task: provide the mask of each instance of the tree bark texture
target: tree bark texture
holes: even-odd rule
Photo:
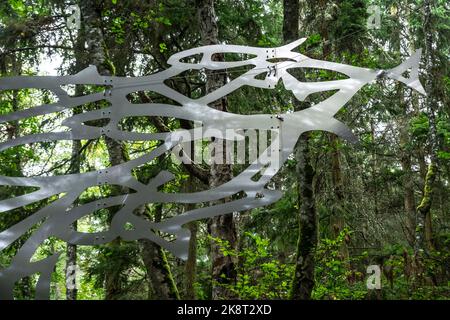
[[[212,240],[211,247],[212,275],[213,282],[212,289],[212,299],[227,298],[231,298],[231,293],[221,284],[228,284],[236,282],[236,268],[234,258],[230,256],[224,256],[220,251],[220,247]],[[217,19],[214,8],[214,0],[197,0],[198,18],[202,45],[211,45],[219,43],[218,32]],[[212,238],[219,238],[228,242],[231,248],[235,248],[237,241],[236,223],[232,213],[211,218],[208,222],[208,228]],[[230,180],[232,176],[231,165],[227,164],[220,164],[212,163],[211,167],[209,183],[210,188],[216,187]],[[223,86],[226,82],[226,74],[220,71],[207,70],[206,93],[214,91]],[[219,100],[210,104],[210,107],[223,111],[227,111],[227,99],[224,97]],[[216,61],[224,61],[224,57],[220,53],[211,58]],[[216,139],[214,143],[223,145],[224,154],[226,153],[224,140]],[[219,202],[210,203],[210,205],[218,204]]]
[[[300,138],[295,148],[296,170],[295,170],[298,182],[298,192],[299,210],[298,214],[299,224],[299,233],[296,251],[295,269],[290,294],[290,298],[304,300],[310,299],[314,285],[314,269],[315,265],[314,258],[318,235],[317,234],[317,218],[313,187],[313,180],[315,173],[314,169],[311,164],[310,153],[310,138],[309,133],[305,133]],[[284,0],[284,12],[283,35],[285,44],[299,38],[299,15],[300,5],[298,0]],[[296,104],[301,110],[301,104]]]

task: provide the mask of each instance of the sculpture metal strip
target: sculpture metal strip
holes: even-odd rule
[[[92,172],[59,176],[17,177],[0,176],[0,185],[39,187],[37,191],[0,202],[0,212],[5,215],[9,211],[61,193],[65,195],[0,234],[0,252],[9,246],[34,226],[41,224],[23,245],[8,267],[0,271],[0,299],[12,299],[15,282],[26,276],[40,273],[36,291],[36,299],[48,299],[51,275],[60,254],[55,254],[36,262],[29,261],[41,243],[49,237],[56,237],[74,245],[97,245],[107,243],[118,237],[127,240],[150,239],[184,260],[187,256],[189,231],[181,227],[188,222],[233,212],[252,209],[273,203],[281,197],[281,192],[264,188],[292,152],[300,135],[305,131],[320,130],[332,132],[350,141],[357,140],[347,127],[333,117],[358,90],[382,75],[399,81],[425,95],[424,90],[418,79],[418,68],[421,50],[397,67],[386,71],[369,69],[313,59],[294,51],[305,39],[300,39],[290,44],[275,48],[263,48],[229,45],[215,45],[196,48],[172,55],[168,61],[171,68],[149,76],[130,78],[99,75],[92,65],[76,75],[62,76],[35,76],[0,78],[0,90],[11,90],[28,88],[49,89],[59,98],[57,103],[40,106],[0,116],[0,123],[67,110],[83,104],[105,99],[110,102],[111,107],[86,112],[69,117],[62,122],[70,131],[28,135],[0,143],[0,151],[20,145],[43,141],[95,139],[105,136],[118,140],[136,141],[159,140],[164,143],[147,154],[119,165]],[[182,136],[182,132],[149,133],[127,132],[119,129],[119,121],[129,116],[153,116],[172,117],[201,122],[205,133],[211,128],[224,133],[228,129],[247,129],[268,130],[278,128],[280,146],[273,142],[248,168],[228,182],[207,191],[175,194],[158,191],[158,187],[173,179],[171,172],[163,171],[147,184],[140,183],[132,174],[132,170],[179,146]],[[311,94],[331,90],[339,90],[329,98],[305,110],[284,114],[278,117],[270,114],[242,115],[223,112],[211,108],[207,105],[244,86],[273,89],[280,79],[299,101]],[[191,99],[164,84],[164,80],[180,75],[184,71],[205,69],[218,70],[249,66],[254,65],[252,69],[214,91],[198,99]],[[240,192],[246,193],[244,198],[221,204],[192,210],[155,224],[133,214],[133,210],[145,203],[196,203],[213,201],[229,197]],[[69,229],[73,222],[99,209],[122,205],[121,209],[114,215],[109,230],[97,233],[82,233]],[[101,199],[75,207],[73,203],[86,188],[106,183],[126,187],[135,191],[134,193]],[[349,77],[343,80],[316,82],[301,82],[287,72],[294,68],[312,68],[336,71]],[[126,97],[129,93],[143,90],[156,92],[177,102],[182,106],[155,103],[143,104],[131,104]],[[110,86],[106,95],[98,93],[80,97],[71,97],[60,87],[68,84],[85,84]],[[243,61],[227,62],[212,61],[214,53],[242,53],[256,56]],[[88,126],[84,122],[104,118],[111,120],[103,127]],[[160,237],[155,230],[173,234],[177,240],[169,242]],[[202,56],[200,63],[187,63],[182,59],[198,54]],[[409,79],[401,76],[408,68],[412,69]],[[264,80],[255,78],[270,69]],[[269,156],[279,150],[279,160]],[[272,63],[270,59],[283,59],[288,61]],[[135,229],[124,228],[130,222]],[[259,173],[259,179],[253,179]]]

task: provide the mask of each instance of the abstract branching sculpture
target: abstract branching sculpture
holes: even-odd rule
[[[63,125],[71,130],[28,135],[0,143],[0,151],[19,145],[45,141],[94,139],[106,136],[118,140],[137,141],[160,140],[162,144],[143,156],[109,168],[92,172],[57,176],[18,177],[0,176],[0,185],[38,187],[37,191],[0,202],[0,212],[7,212],[61,193],[65,195],[0,234],[0,251],[5,249],[32,228],[41,223],[19,250],[8,267],[0,271],[0,298],[10,299],[16,282],[25,276],[40,273],[36,289],[36,299],[49,298],[50,278],[60,254],[56,253],[40,261],[31,262],[32,256],[46,238],[55,237],[75,245],[97,245],[107,243],[118,237],[128,241],[143,239],[154,241],[180,258],[186,259],[190,232],[181,227],[188,222],[223,214],[255,208],[271,204],[281,198],[281,192],[264,188],[292,152],[300,135],[305,131],[320,130],[332,132],[351,141],[357,140],[348,128],[333,117],[359,89],[381,75],[400,81],[423,94],[425,93],[418,79],[418,68],[421,50],[397,67],[389,70],[373,70],[312,59],[293,50],[306,39],[300,39],[290,44],[275,48],[262,48],[228,45],[215,45],[196,48],[172,55],[168,61],[171,68],[149,76],[130,78],[99,75],[93,65],[73,76],[32,76],[0,78],[0,90],[34,88],[51,90],[58,98],[58,102],[0,115],[1,123],[68,110],[77,106],[105,99],[110,103],[110,107],[74,115],[64,120]],[[209,127],[224,133],[229,129],[278,130],[277,144],[274,140],[248,168],[228,182],[209,190],[191,193],[165,193],[157,188],[173,179],[173,174],[164,170],[147,184],[140,183],[132,174],[133,169],[171,151],[180,144],[181,132],[139,133],[120,130],[119,124],[122,119],[131,116],[152,116],[171,117],[201,122],[205,133]],[[207,105],[244,86],[273,89],[280,79],[299,101],[311,94],[331,90],[338,90],[331,97],[302,111],[283,114],[280,118],[270,114],[242,115],[223,112],[211,108]],[[198,99],[190,99],[164,84],[164,80],[174,77],[187,70],[218,70],[249,66],[254,67],[216,90]],[[136,208],[146,203],[196,203],[214,201],[228,197],[243,192],[245,197],[226,203],[195,209],[154,224],[132,213]],[[108,231],[93,233],[77,232],[70,228],[75,221],[99,209],[122,205],[113,218]],[[108,183],[125,187],[136,192],[102,199],[77,206],[72,204],[86,188]],[[312,68],[336,71],[349,77],[343,80],[316,82],[301,82],[287,72],[294,68]],[[130,92],[152,91],[176,101],[180,106],[154,103],[132,104],[125,98]],[[60,87],[67,84],[103,85],[109,88],[106,93],[96,93],[79,97],[71,97]],[[239,53],[255,56],[247,60],[231,62],[213,61],[212,56],[217,53]],[[90,126],[85,122],[106,118],[110,121],[102,127]],[[174,235],[175,241],[166,241],[157,234],[157,230]],[[181,62],[194,55],[202,55],[198,63]],[[407,69],[411,69],[409,79],[402,76]],[[264,79],[255,78],[270,69]],[[277,150],[280,154],[277,159],[270,155]],[[126,223],[131,223],[134,229],[125,228]],[[282,62],[272,63],[273,59],[282,59]]]

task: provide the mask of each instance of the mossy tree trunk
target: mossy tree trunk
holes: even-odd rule
[[[295,148],[295,158],[297,163],[295,172],[298,180],[298,194],[299,210],[298,214],[299,224],[299,233],[296,252],[295,269],[290,294],[290,298],[304,300],[310,299],[314,285],[314,270],[315,264],[314,259],[317,240],[317,219],[313,187],[313,180],[315,173],[314,169],[311,164],[310,143],[310,133],[305,133],[300,138]],[[299,21],[300,5],[298,0],[284,0],[284,9],[283,35],[285,44],[299,38]],[[295,101],[294,105],[296,109],[301,109],[305,106]]]
[[[423,7],[423,28],[425,32],[425,65],[426,73],[425,90],[427,94],[425,101],[425,105],[427,109],[427,114],[429,122],[430,163],[427,170],[424,186],[423,195],[417,210],[416,244],[415,249],[416,253],[421,249],[427,251],[435,249],[433,243],[432,220],[431,211],[435,179],[436,181],[438,159],[437,155],[439,147],[436,120],[436,113],[438,106],[435,96],[434,76],[435,72],[434,57],[434,26],[432,20],[432,9],[435,4],[434,0],[425,0]]]
[[[230,256],[225,256],[221,253],[220,248],[213,240],[211,246],[212,276],[212,299],[222,299],[231,298],[232,294],[223,286],[229,284],[235,283],[237,274],[234,258]],[[200,27],[200,32],[202,45],[213,45],[219,43],[218,33],[217,18],[214,7],[215,0],[197,0],[196,3],[198,14],[198,20]],[[236,223],[233,214],[226,214],[211,218],[208,222],[208,227],[211,237],[218,238],[228,242],[232,249],[236,249],[237,239]],[[230,164],[220,164],[212,163],[210,172],[209,187],[213,188],[217,187],[230,180],[232,176],[232,169]],[[227,75],[220,70],[207,70],[206,92],[208,93],[216,90],[223,86],[227,81]],[[227,98],[224,97],[219,100],[210,104],[211,107],[221,111],[227,111]],[[216,61],[224,61],[224,54],[217,54],[211,58]],[[218,144],[223,143],[224,154],[226,151],[224,140],[217,139],[213,142]],[[216,201],[209,205],[217,205],[221,201]]]
[[[197,221],[189,222],[187,226],[190,232],[188,258],[185,265],[185,287],[184,298],[190,300],[195,300],[196,298],[195,284],[196,280],[197,264],[197,243],[198,223]],[[187,192],[194,192],[195,188],[194,177],[191,175],[188,179],[186,187]],[[195,204],[185,204],[185,211],[189,211],[195,209]],[[191,143],[191,150],[193,150],[193,143]]]
[[[80,6],[82,17],[82,23],[84,24],[87,49],[87,57],[89,64],[96,66],[100,75],[110,76],[115,74],[114,64],[110,61],[106,45],[101,28],[102,24],[101,9],[102,3],[94,0],[80,1]],[[120,276],[122,271],[120,267],[117,267],[112,270],[105,271],[105,299],[112,300],[120,298],[122,291],[122,285]],[[122,143],[108,137],[104,137],[109,157],[110,166],[118,165],[125,162],[127,157],[125,147]],[[120,257],[114,256],[121,251],[118,250],[121,244],[121,240],[117,238],[107,245],[113,254],[108,258],[120,260]],[[111,195],[112,196],[128,192],[127,188],[112,186]],[[111,207],[109,211],[108,221],[111,222],[114,215],[118,208]]]
[[[145,266],[149,283],[149,292],[151,292],[150,298],[154,300],[179,300],[180,298],[178,290],[171,272],[170,266],[167,259],[166,254],[162,247],[151,241],[143,238],[140,242],[142,259]],[[156,204],[153,206],[154,210],[154,222],[161,222],[163,208],[162,204]],[[150,210],[147,210],[146,206],[141,206],[138,211],[139,215],[144,216]]]

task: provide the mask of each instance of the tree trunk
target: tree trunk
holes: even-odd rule
[[[197,237],[199,222],[193,221],[186,225],[188,226],[190,232],[190,236],[188,250],[188,257],[185,266],[184,299],[192,300],[196,300],[196,294],[195,287],[197,267]],[[196,192],[196,185],[194,177],[195,177],[201,181],[198,174],[195,174],[194,165],[192,164],[185,164],[184,167],[189,174],[185,187],[185,192]],[[181,127],[186,130],[192,129],[192,124],[187,121],[181,121]],[[190,211],[195,209],[197,205],[188,203],[184,205],[185,212]],[[195,147],[194,141],[190,141],[190,150],[193,151]]]
[[[197,220],[192,222],[188,223],[187,227],[189,228],[190,233],[188,258],[185,265],[185,299],[192,300],[196,300],[196,295],[195,286],[197,266],[197,242],[198,224]],[[186,187],[187,192],[194,192],[195,188],[194,179],[191,175],[188,179]],[[185,204],[185,211],[189,211],[195,209],[195,204]],[[194,143],[191,143],[191,150],[193,150]]]
[[[65,274],[66,280],[66,300],[77,300],[78,288],[77,290],[78,285],[76,281],[77,263],[77,245],[73,245],[68,243],[66,249],[66,256],[67,254]],[[70,174],[76,174],[80,172],[80,160],[81,140],[73,140],[72,145],[72,149],[70,167]],[[71,227],[75,232],[77,229],[77,222],[75,221]],[[74,107],[73,114],[75,114],[79,113]],[[76,203],[73,204],[76,206]],[[77,89],[79,90],[77,85]]]
[[[309,136],[302,136],[299,141],[296,147],[295,157],[297,161],[296,169],[296,173],[298,180],[299,208],[299,234],[295,264],[295,271],[290,296],[291,299],[307,300],[311,298],[312,291],[314,287],[315,250],[318,239],[318,222],[315,205],[313,186],[313,180],[315,172],[310,163]]]
[[[416,244],[415,248],[416,253],[421,249],[428,251],[434,249],[433,241],[431,211],[432,199],[434,191],[434,183],[436,179],[437,164],[438,140],[436,121],[437,102],[435,96],[433,81],[435,70],[434,64],[433,41],[434,30],[432,20],[432,8],[434,4],[434,0],[424,0],[424,7],[423,18],[424,22],[423,29],[425,32],[425,67],[427,75],[425,85],[425,90],[427,94],[425,100],[429,121],[429,140],[431,148],[430,161],[427,172],[424,185],[423,196],[417,209],[417,225]]]
[[[332,149],[331,159],[332,173],[332,185],[334,192],[335,196],[334,198],[335,202],[333,205],[331,220],[331,224],[333,235],[335,238],[344,230],[345,226],[345,208],[344,185],[342,177],[341,163],[340,158],[341,156],[338,143],[338,137],[334,134],[329,134],[330,142]],[[344,241],[341,246],[340,251],[341,259],[347,260],[349,257],[347,242]]]
[[[141,248],[141,253],[144,264],[146,268],[147,274],[149,281],[149,288],[152,293],[151,298],[155,300],[179,300],[180,298],[177,287],[173,278],[165,252],[160,246],[151,241],[146,239],[143,239],[139,241]],[[155,212],[155,222],[160,222],[162,217],[162,204],[154,204]],[[140,206],[138,215],[145,216],[146,206]]]
[[[400,124],[400,135],[401,157],[401,163],[403,174],[404,202],[404,208],[406,216],[406,235],[408,243],[413,247],[415,240],[415,232],[416,224],[415,220],[416,212],[416,208],[414,193],[414,184],[413,175],[411,167],[411,156],[408,150],[405,149],[408,142],[408,137],[406,121],[402,121]]]
[[[198,223],[194,221],[189,223],[188,225],[191,235],[189,242],[189,249],[188,258],[186,262],[185,271],[185,296],[184,298],[188,300],[195,300],[196,298],[195,284],[196,280],[197,261],[197,241]]]
[[[317,241],[317,218],[314,199],[313,184],[313,180],[315,173],[310,161],[310,139],[309,132],[301,136],[295,148],[295,158],[297,162],[296,169],[296,175],[298,180],[299,222],[299,234],[296,253],[295,270],[290,295],[290,299],[310,299],[314,284],[314,269],[315,265],[314,258]],[[284,0],[284,12],[283,35],[285,44],[299,38],[299,0]],[[301,109],[301,104],[297,103],[293,104],[299,109]]]
[[[65,272],[66,282],[66,300],[77,300],[77,296],[78,292],[76,280],[77,262],[77,246],[68,243],[66,247],[66,255],[67,255]],[[74,74],[80,72],[86,67],[86,63],[83,58],[83,55],[85,50],[84,46],[85,42],[85,31],[84,24],[81,24],[74,45],[75,64],[73,66],[70,71]],[[76,174],[80,173],[81,159],[81,151],[82,145],[80,140],[73,140],[72,145],[71,158],[69,172],[71,174]],[[81,96],[84,94],[82,85],[75,85],[75,96]],[[72,109],[73,115],[79,114],[83,112],[82,107],[75,107]],[[75,221],[71,227],[75,231],[77,231],[77,221]],[[73,206],[77,205],[76,201]]]
[[[213,241],[211,245],[212,277],[212,299],[221,299],[231,298],[231,293],[226,290],[223,285],[235,283],[237,274],[236,273],[234,257],[228,256],[224,256],[220,251],[220,247]],[[211,45],[219,43],[218,32],[217,19],[214,8],[214,0],[196,0],[202,45]],[[236,248],[237,238],[235,220],[232,213],[211,218],[208,222],[208,227],[211,237],[218,238],[228,242],[232,249]],[[231,166],[227,164],[218,164],[212,163],[210,174],[210,188],[216,187],[230,180],[232,175]],[[226,82],[226,74],[218,70],[207,70],[207,75],[206,92],[209,93],[223,86]],[[211,107],[223,111],[227,111],[227,99],[225,97],[209,105]],[[223,55],[217,54],[212,59],[216,61],[224,61]],[[224,145],[223,149],[225,152],[225,145],[224,141],[216,138],[215,143]],[[216,201],[212,205],[220,203]]]
[[[418,213],[417,242],[416,250],[423,249],[429,251],[434,249],[433,240],[432,227],[431,214],[431,210],[433,191],[433,185],[436,177],[436,173],[437,167],[435,163],[431,162],[428,168],[424,187],[423,196],[419,205],[417,208]]]
[[[288,43],[297,40],[299,37],[299,31],[300,7],[299,0],[283,0],[283,12],[284,16],[283,21],[283,39],[285,43]]]
[[[172,276],[170,267],[167,261],[164,250],[157,244],[147,240],[140,241],[142,258],[147,271],[149,282],[149,291],[153,295],[149,295],[149,299],[179,299],[180,297],[176,284]],[[189,251],[187,264],[188,266],[193,259],[196,264],[196,252],[191,249],[192,247],[196,248],[196,236],[196,232],[191,229],[191,238],[189,244]],[[163,119],[155,116],[149,118],[160,132],[166,132],[170,131]],[[186,269],[186,282],[192,284],[192,291],[195,278],[195,265],[194,268],[194,274],[189,273]],[[162,206],[156,205],[155,222],[161,221],[162,217]],[[152,103],[152,100],[143,92],[139,94],[144,103]],[[145,207],[141,206],[138,211],[141,216],[145,216]],[[188,182],[186,192],[192,191],[193,185]],[[187,164],[185,166],[190,173],[193,165]],[[191,207],[195,207],[195,205],[187,204],[187,211]],[[160,156],[158,161],[162,161],[164,157]],[[194,175],[199,171],[195,171],[190,174]],[[155,270],[156,274],[152,274]]]
[[[86,32],[86,40],[88,55],[88,59],[89,63],[97,67],[99,74],[104,75],[115,75],[115,70],[113,64],[109,59],[106,46],[101,29],[101,7],[99,7],[99,3],[93,0],[88,0],[80,2],[80,7],[82,15],[82,19]],[[116,299],[120,296],[122,287],[120,277],[121,270],[114,270],[114,272],[110,271],[106,272],[105,277],[105,299],[109,300]],[[109,155],[110,165],[114,166],[125,162],[127,157],[125,148],[123,144],[105,136],[105,141]],[[113,187],[111,194],[113,196],[118,194],[127,192],[126,188]],[[115,239],[108,245],[117,248],[120,244],[120,239]],[[117,209],[110,208],[108,220],[110,222]],[[113,249],[112,252],[120,252]],[[110,259],[114,259],[113,255]]]
[[[20,298],[25,300],[29,299],[33,299],[32,280],[30,276],[26,276],[21,279],[18,286],[20,293]],[[19,121],[11,121],[7,128],[7,139],[12,140],[20,137],[21,133],[21,129]],[[15,55],[11,57],[12,62],[11,65],[11,74],[19,77],[22,73],[22,60]],[[24,176],[23,171],[22,158],[18,152],[14,158],[14,166],[17,171],[17,176],[21,177]],[[20,110],[20,104],[19,95],[18,91],[13,91],[12,94],[11,105],[12,103],[12,111],[16,112]],[[20,239],[17,243],[17,248],[21,248],[25,242],[25,239]],[[25,216],[31,213],[24,210],[21,214]],[[13,45],[15,46],[16,41],[13,39]]]

